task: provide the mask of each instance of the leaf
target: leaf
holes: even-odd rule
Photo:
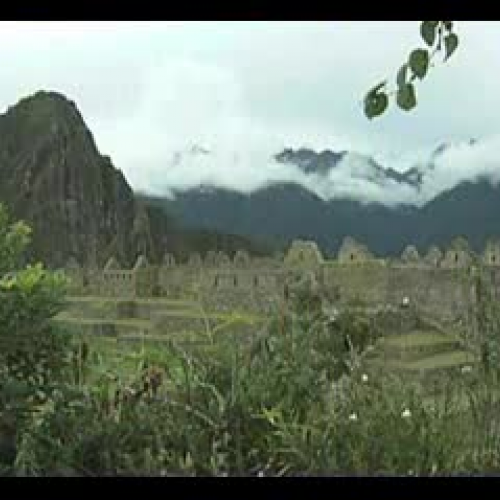
[[[406,111],[413,109],[416,105],[417,101],[416,100],[416,96],[414,87],[412,83],[408,83],[398,89],[397,94],[397,103],[400,108]]]
[[[378,84],[369,91],[367,95],[373,94],[372,95],[376,94],[386,85],[387,81],[385,79],[384,81]]]
[[[409,66],[415,75],[421,79],[423,79],[427,72],[429,64],[429,52],[425,49],[417,49],[412,51],[409,57]]]
[[[459,41],[457,35],[453,33],[451,33],[446,36],[444,40],[445,46],[445,61],[451,56],[458,46]]]
[[[420,32],[423,39],[428,46],[433,46],[435,41],[436,35],[436,29],[439,23],[438,21],[423,21],[420,28]]]
[[[407,72],[408,64],[403,64],[397,74],[397,83],[398,87],[399,87],[403,86],[406,82],[406,76]]]
[[[367,118],[371,119],[382,114],[387,107],[388,103],[388,98],[385,93],[379,91],[386,85],[385,81],[376,86],[366,94],[364,101],[364,112]]]

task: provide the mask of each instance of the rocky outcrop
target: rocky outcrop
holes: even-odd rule
[[[74,103],[62,95],[54,92],[39,92],[22,100],[0,117],[0,201],[4,202],[15,217],[25,219],[33,227],[32,256],[54,266],[63,266],[71,256],[82,264],[96,262],[102,266],[111,255],[115,255],[124,263],[132,264],[139,252],[154,258],[156,253],[146,209],[138,204],[122,172],[114,167],[110,158],[99,153],[93,137]]]

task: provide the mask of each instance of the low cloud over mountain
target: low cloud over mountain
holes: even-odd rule
[[[500,135],[478,141],[474,140],[442,144],[420,158],[401,158],[384,163],[384,159],[377,160],[372,157],[354,152],[326,150],[318,152],[310,148],[286,149],[274,155],[242,150],[229,152],[213,150],[196,145],[175,153],[166,165],[161,178],[152,178],[146,190],[153,194],[172,196],[177,192],[198,189],[220,188],[246,194],[254,192],[274,184],[293,183],[300,185],[325,200],[348,199],[365,203],[378,203],[388,206],[403,204],[422,206],[443,192],[448,191],[466,181],[474,182],[480,179],[487,179],[495,186],[500,179],[500,162],[498,156]]]

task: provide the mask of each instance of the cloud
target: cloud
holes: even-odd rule
[[[500,55],[500,24],[496,22],[456,22],[461,41],[459,49],[446,65],[437,64],[417,89],[419,107],[410,114],[391,108],[382,119],[369,121],[362,115],[361,100],[367,89],[384,78],[392,79],[412,48],[420,45],[418,22],[80,22],[4,22],[0,24],[0,109],[39,89],[58,90],[77,103],[103,154],[109,154],[135,188],[160,194],[174,187],[211,183],[248,192],[269,182],[292,181],[303,183],[323,197],[344,196],[392,204],[407,200],[418,204],[465,179],[476,178],[479,170],[495,175],[495,147],[498,130]],[[391,182],[380,184],[351,174],[360,165],[348,158],[328,180],[306,176],[297,169],[273,163],[270,158],[284,147],[349,150],[375,157],[384,166],[403,170],[423,159],[441,142],[466,140],[472,137],[487,138],[477,147],[444,155],[435,171],[427,178],[420,194]],[[211,158],[185,160],[184,166],[171,166],[175,152],[188,150],[195,143],[212,151]]]
[[[472,145],[465,143],[452,145],[436,160],[436,167],[427,174],[422,190],[421,198],[422,202],[428,201],[440,193],[451,189],[463,181],[476,181],[481,178],[485,178],[495,185],[500,182],[500,158],[498,153],[500,149],[500,134],[480,140]]]

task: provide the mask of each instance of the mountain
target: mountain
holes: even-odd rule
[[[378,182],[383,184],[388,181],[393,181],[414,186],[419,183],[412,174],[413,168],[401,173],[391,168],[384,168],[372,158],[351,152],[345,151],[338,152],[327,150],[318,153],[308,148],[302,148],[295,150],[291,148],[287,148],[273,157],[278,162],[296,166],[306,174],[315,174],[327,178],[339,165],[342,160],[361,163],[362,168],[359,174],[367,180]]]
[[[398,254],[410,242],[422,251],[432,244],[445,245],[456,235],[467,236],[474,248],[480,249],[488,237],[500,235],[500,188],[483,178],[475,182],[462,182],[452,189],[442,192],[421,207],[401,204],[393,206],[355,201],[346,196],[327,196],[296,182],[277,182],[260,187],[247,194],[208,183],[175,192],[174,198],[163,198],[134,193],[122,172],[115,167],[110,158],[100,153],[91,134],[75,104],[60,93],[38,92],[8,109],[0,118],[0,201],[7,205],[15,219],[25,219],[33,228],[32,256],[54,266],[64,265],[71,255],[82,263],[103,263],[113,254],[126,266],[131,265],[138,253],[145,253],[152,262],[159,262],[166,250],[182,258],[192,251],[205,252],[212,247],[232,254],[240,247],[257,254],[266,254],[285,247],[293,238],[315,239],[326,254],[335,252],[347,234],[363,242],[379,255]],[[384,196],[395,186],[402,185],[416,192],[450,145],[445,143],[437,148],[424,164],[412,165],[403,173],[383,166],[372,158],[348,151],[314,151],[310,149],[286,149],[274,156],[276,162],[296,167],[303,175],[331,188],[347,175],[379,187]],[[194,144],[189,150],[177,154],[166,169],[182,167],[187,154],[190,168],[197,168],[196,158],[208,162],[217,159],[216,153]]]
[[[283,247],[294,238],[314,239],[326,253],[330,253],[338,248],[344,236],[351,235],[369,244],[372,249],[381,253],[390,253],[406,243],[410,237],[409,230],[405,223],[405,210],[398,211],[376,204],[366,205],[350,200],[337,200],[333,202],[327,202],[303,187],[293,183],[283,183],[258,190],[248,195],[223,189],[214,189],[210,191],[189,190],[181,193],[177,193],[175,199],[163,199],[163,207],[179,218],[186,227],[212,229],[265,239]],[[397,225],[401,230],[395,231]]]
[[[59,93],[42,91],[23,99],[0,116],[0,202],[5,203],[14,218],[25,220],[33,227],[31,257],[39,259],[53,266],[63,266],[71,255],[81,263],[102,265],[111,255],[115,255],[123,265],[131,266],[138,253],[144,253],[153,261],[159,261],[167,248],[167,241],[172,240],[180,251],[196,250],[196,235],[203,233],[207,239],[212,232],[185,232],[166,217],[163,211],[137,198],[121,171],[115,168],[110,158],[99,153],[93,137],[74,103]],[[251,246],[246,238],[234,237],[243,248]]]
[[[75,104],[60,94],[51,92],[40,92],[24,99],[0,116],[0,199],[6,203],[16,218],[23,218],[32,225],[34,232],[31,250],[38,258],[61,266],[70,254],[81,262],[105,258],[107,254],[113,252],[122,260],[126,260],[138,246],[148,246],[148,241],[140,242],[139,233],[147,232],[147,228],[140,228],[138,222],[142,220],[133,193],[122,173],[113,166],[111,159],[99,153],[92,135],[86,126]]]
[[[189,227],[200,227],[232,232],[251,237],[269,238],[283,246],[295,238],[315,239],[327,255],[336,252],[345,236],[350,235],[363,242],[380,255],[399,254],[407,244],[414,244],[423,252],[432,244],[446,245],[458,234],[468,238],[473,248],[480,249],[489,237],[500,236],[500,186],[491,184],[485,177],[473,182],[462,182],[452,189],[441,193],[420,207],[408,204],[386,206],[379,203],[363,203],[344,197],[326,198],[295,182],[280,182],[261,187],[248,194],[213,186],[175,191],[174,198],[164,198],[162,205]],[[435,167],[435,161],[448,150],[450,144],[442,144],[432,154],[428,162],[413,166],[402,173],[383,167],[371,158],[355,154],[355,159],[364,163],[357,171],[355,162],[351,173],[390,189],[391,183],[402,183],[416,190],[420,189],[424,179]],[[334,172],[342,167],[341,162],[353,153],[325,151],[317,153],[309,149],[286,149],[274,157],[279,162],[293,164],[309,175],[317,175],[326,180],[330,177],[335,182]]]

